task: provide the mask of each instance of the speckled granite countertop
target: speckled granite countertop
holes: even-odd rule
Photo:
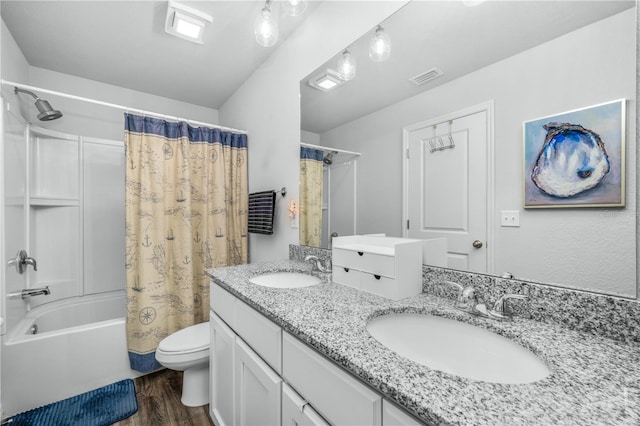
[[[518,318],[511,322],[500,322],[471,316],[455,309],[451,300],[423,294],[398,301],[393,301],[334,283],[327,283],[299,289],[280,289],[257,286],[247,281],[251,276],[270,271],[309,271],[310,265],[301,262],[287,260],[209,270],[214,281],[279,325],[285,330],[316,349],[389,399],[394,401],[428,424],[461,425],[640,425],[640,345],[624,343],[548,324]],[[367,319],[390,312],[422,312],[455,319],[483,327],[515,340],[538,355],[553,372],[549,377],[532,384],[506,385],[469,380],[431,369],[395,354],[371,337],[365,328]]]

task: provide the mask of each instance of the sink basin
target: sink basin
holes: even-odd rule
[[[269,273],[260,275],[250,278],[251,283],[267,287],[282,288],[298,288],[312,286],[321,283],[321,279],[309,274],[297,272],[277,272],[275,273]]]
[[[401,313],[384,315],[371,319],[367,324],[367,329],[372,336],[385,346],[403,357],[437,370],[474,380],[497,383],[512,384],[532,383],[547,377],[550,373],[549,369],[537,356],[514,341],[482,328],[466,323],[432,315],[422,314]]]

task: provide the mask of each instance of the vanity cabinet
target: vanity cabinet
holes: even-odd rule
[[[364,425],[381,426],[385,415],[393,425],[402,421],[396,412],[403,413],[391,405],[390,414],[383,413],[383,400],[381,396],[314,350],[301,342],[255,310],[213,282],[211,288],[211,390],[210,413],[217,426],[246,425]]]
[[[422,424],[407,414],[402,410],[386,400],[383,400],[383,422],[384,426],[421,426]]]
[[[422,278],[423,240],[387,237],[377,236],[353,236],[337,237],[333,239],[332,259],[333,271],[333,281],[348,286],[395,300],[416,295],[422,292]]]

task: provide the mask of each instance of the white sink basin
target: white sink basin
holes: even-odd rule
[[[269,273],[256,276],[249,280],[251,283],[267,287],[282,288],[298,288],[312,286],[321,283],[321,279],[312,275],[298,272],[278,272],[276,273]]]
[[[367,330],[378,341],[401,356],[440,371],[470,379],[488,382],[510,384],[532,383],[542,379],[550,375],[550,370],[537,356],[514,341],[482,328],[465,323],[441,317],[423,314],[400,313],[384,315],[371,319],[367,324]]]

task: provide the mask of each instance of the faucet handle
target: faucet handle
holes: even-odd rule
[[[494,304],[493,311],[503,317],[511,317],[512,315],[508,312],[507,307],[506,301],[509,299],[527,299],[528,297],[524,295],[516,294],[504,294],[498,298]]]

